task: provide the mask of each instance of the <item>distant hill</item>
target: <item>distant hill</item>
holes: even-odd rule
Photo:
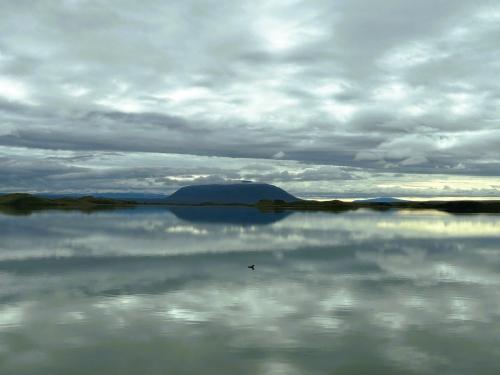
[[[234,184],[224,184],[192,185],[181,188],[164,200],[165,203],[180,204],[254,204],[261,200],[281,200],[285,202],[292,202],[301,200],[282,189],[269,184],[259,183],[238,183]]]
[[[373,198],[357,200],[354,200],[354,202],[359,203],[398,203],[409,202],[409,201],[391,197],[376,197],[378,198]]]
[[[84,196],[91,196],[95,198],[102,198],[115,200],[128,201],[133,201],[139,203],[161,203],[169,195],[165,194],[152,193],[130,192],[92,192],[90,193],[62,193],[58,194],[52,193],[41,193],[35,195],[43,198],[54,199],[69,198],[76,199],[80,198]]]

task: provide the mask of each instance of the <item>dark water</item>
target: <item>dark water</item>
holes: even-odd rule
[[[53,374],[436,374],[500,374],[500,216],[476,215],[454,216],[435,212],[380,212],[264,214],[250,209],[179,209],[172,211],[150,208],[88,214],[73,212],[42,212],[26,216],[0,215],[0,375]],[[255,263],[255,272],[246,267]]]

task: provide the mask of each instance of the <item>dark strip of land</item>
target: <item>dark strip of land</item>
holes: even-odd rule
[[[377,210],[402,209],[413,209],[417,210],[426,209],[431,209],[454,213],[500,213],[500,201],[496,200],[472,201],[474,200],[446,201],[412,201],[390,202],[346,202],[338,200],[324,201],[317,201],[305,200],[292,202],[262,200],[255,205],[262,210],[291,210],[314,211],[328,211],[337,212],[351,210],[355,210],[363,208]]]
[[[485,200],[479,201],[475,200],[445,201],[424,201],[372,202],[347,202],[338,200],[324,201],[302,200],[291,202],[286,202],[282,200],[261,200],[254,204],[219,204],[215,202],[206,202],[202,204],[194,204],[154,203],[154,205],[177,206],[236,206],[255,207],[262,211],[319,211],[338,212],[361,209],[385,210],[394,209],[413,209],[418,210],[431,209],[454,213],[500,213],[500,200]],[[86,196],[78,198],[57,198],[51,199],[23,193],[0,195],[0,211],[5,212],[17,211],[27,213],[38,210],[51,209],[74,209],[84,211],[91,211],[103,209],[111,209],[125,207],[131,207],[145,204],[129,200],[119,200]]]
[[[23,193],[0,195],[0,212],[16,214],[27,214],[34,211],[50,209],[77,210],[89,212],[97,210],[118,208],[121,207],[131,207],[137,204],[132,201],[117,200],[111,199],[97,198],[90,196],[86,196],[78,198],[58,198],[56,199],[44,198],[29,194]]]

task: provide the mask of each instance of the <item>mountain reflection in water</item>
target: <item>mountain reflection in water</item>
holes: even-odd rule
[[[167,208],[178,218],[189,222],[202,223],[214,223],[236,225],[262,225],[271,224],[284,219],[291,214],[291,211],[275,212],[260,212],[254,208],[246,207],[213,207],[209,206],[205,207],[175,206]]]
[[[451,215],[429,212],[373,212],[269,214],[246,208],[226,208],[221,211],[203,208],[151,208],[86,213],[47,211],[25,216],[0,215],[0,374],[175,374],[210,373],[273,374],[373,373],[396,374],[447,374],[496,373],[500,370],[500,246],[500,215]],[[247,270],[248,264],[256,264],[256,271]]]

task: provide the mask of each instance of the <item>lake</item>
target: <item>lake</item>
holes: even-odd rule
[[[307,212],[262,213],[250,208],[140,208],[84,213],[72,211],[42,211],[30,215],[0,214],[0,375],[107,374],[500,374],[500,215],[452,215],[434,211],[359,211],[336,214]],[[255,272],[246,267],[255,263]]]

